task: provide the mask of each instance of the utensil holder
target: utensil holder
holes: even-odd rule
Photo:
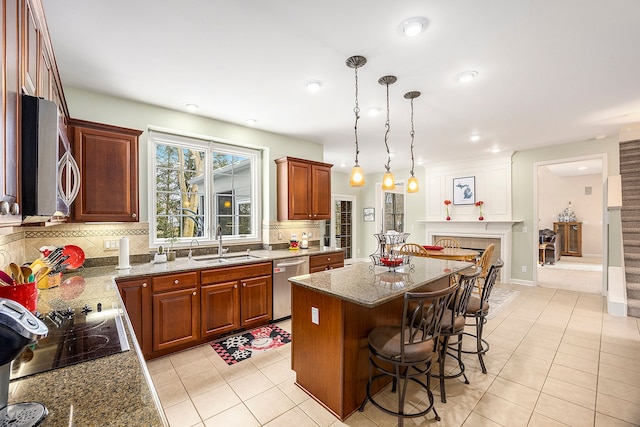
[[[6,298],[17,302],[23,306],[28,310],[32,312],[36,310],[37,306],[38,290],[35,282],[6,286],[0,286],[0,298]]]

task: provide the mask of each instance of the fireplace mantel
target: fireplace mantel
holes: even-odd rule
[[[426,241],[431,243],[434,236],[443,235],[454,237],[462,237],[495,238],[500,239],[500,243],[502,250],[501,256],[504,262],[504,267],[502,273],[502,280],[509,283],[511,278],[511,259],[512,237],[512,227],[515,224],[524,222],[520,220],[499,220],[495,221],[489,220],[480,221],[478,220],[470,221],[422,220],[417,221],[426,225]]]

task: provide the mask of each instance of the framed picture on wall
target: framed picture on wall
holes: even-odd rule
[[[373,222],[375,219],[375,208],[371,207],[369,207],[363,209],[363,220],[366,222]]]
[[[475,204],[475,177],[471,177],[453,178],[453,205],[471,205]]]

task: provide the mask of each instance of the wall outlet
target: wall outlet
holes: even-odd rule
[[[109,240],[105,239],[103,242],[103,249],[106,251],[114,250],[118,250],[119,248],[119,241],[118,239],[114,240]]]
[[[311,231],[308,232],[308,237],[311,238],[313,237],[313,232]]]
[[[278,232],[278,240],[282,240],[283,237],[282,232]]]
[[[528,266],[524,265],[522,267],[522,272],[525,273],[527,272],[527,267]]]
[[[522,233],[527,233],[528,229],[527,226],[523,226],[522,229]]]
[[[311,309],[312,323],[319,325],[319,309],[315,307],[312,307]]]

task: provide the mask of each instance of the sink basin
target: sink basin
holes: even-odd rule
[[[194,261],[198,261],[202,262],[205,261],[211,263],[228,263],[236,261],[252,260],[256,259],[260,259],[262,257],[251,255],[243,254],[239,254],[235,255],[231,254],[223,257],[219,257],[218,255],[208,256],[193,258]]]

